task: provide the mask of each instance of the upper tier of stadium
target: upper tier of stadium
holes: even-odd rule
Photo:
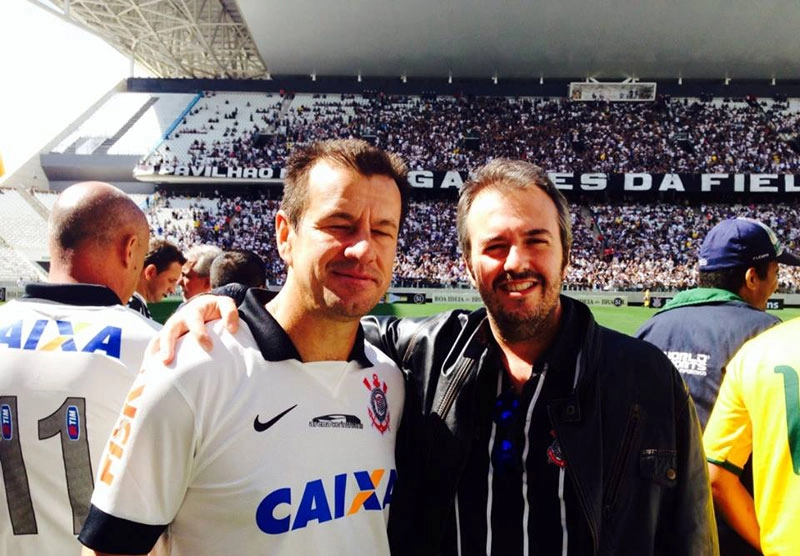
[[[277,80],[259,83],[133,79],[121,84],[54,140],[17,175],[11,176],[6,184],[58,190],[80,179],[105,179],[139,194],[153,191],[152,183],[278,183],[285,160],[293,146],[313,140],[340,137],[363,137],[404,157],[413,171],[466,173],[498,155],[531,160],[553,173],[620,175],[634,173],[673,174],[756,174],[793,175],[800,164],[800,88],[765,85],[658,84],[650,99],[613,97],[617,90],[589,89],[580,101],[569,95],[570,84],[515,83],[486,91],[486,85],[473,83],[439,93],[430,82],[398,84],[379,80],[364,82]],[[201,86],[226,86],[230,89],[196,89]]]
[[[95,107],[56,138],[28,167],[35,166],[34,180],[20,172],[7,182],[0,214],[0,247],[5,248],[3,282],[44,277],[42,267],[31,263],[46,260],[45,226],[48,204],[54,192],[79,180],[95,179],[113,182],[139,198],[140,205],[148,209],[154,234],[179,242],[185,248],[202,241],[255,250],[268,261],[271,284],[281,284],[283,270],[274,251],[271,227],[280,188],[281,168],[295,145],[332,137],[362,137],[403,156],[414,173],[415,207],[401,241],[395,284],[417,286],[466,286],[453,234],[455,192],[471,170],[497,155],[528,159],[543,166],[574,203],[576,241],[566,287],[588,289],[681,288],[693,284],[697,241],[720,218],[749,215],[769,222],[788,246],[798,249],[797,170],[800,166],[800,93],[792,97],[793,88],[762,85],[659,84],[650,101],[635,98],[578,100],[566,95],[569,84],[518,83],[508,87],[476,84],[439,93],[427,82],[277,80],[259,83],[179,80],[128,80],[99,101]],[[795,292],[800,282],[793,273],[781,274],[781,291]]]

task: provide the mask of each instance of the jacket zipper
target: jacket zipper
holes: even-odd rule
[[[636,403],[631,410],[630,420],[626,429],[625,434],[619,456],[615,466],[614,473],[609,483],[604,500],[604,508],[606,512],[610,511],[614,504],[618,488],[623,476],[623,472],[633,439],[638,429],[640,418],[640,407]]]
[[[468,373],[471,363],[468,359],[462,358],[459,362],[457,369],[456,367],[455,375],[452,380],[448,385],[435,411],[440,417],[445,418],[451,407],[455,399],[457,393],[460,389],[462,384],[468,375]]]

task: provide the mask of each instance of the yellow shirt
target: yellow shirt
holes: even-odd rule
[[[794,319],[770,329],[746,343],[730,362],[716,402],[704,434],[704,444],[707,460],[738,474],[752,451],[755,507],[761,533],[762,552],[766,555],[800,554],[800,409],[800,349],[796,348],[800,332],[800,319]]]

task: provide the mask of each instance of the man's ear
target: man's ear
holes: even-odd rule
[[[743,286],[749,290],[755,290],[758,284],[759,278],[755,267],[751,267],[746,270],[745,274],[745,278]]]
[[[463,259],[465,266],[471,285],[476,289],[478,288],[468,257],[464,254]]]
[[[278,210],[275,217],[276,241],[278,253],[287,266],[291,266],[292,244],[291,240],[294,235],[293,229],[286,214],[283,210]]]
[[[158,272],[155,264],[149,264],[144,267],[143,274],[146,279],[149,280],[155,277]]]
[[[136,261],[136,248],[139,240],[137,235],[131,234],[123,238],[121,244],[121,254],[123,266],[125,268],[136,268],[137,263],[141,264],[141,261]]]

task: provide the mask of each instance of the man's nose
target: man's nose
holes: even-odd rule
[[[523,270],[527,262],[527,254],[524,250],[519,248],[518,246],[512,245],[509,250],[504,263],[504,269],[508,271],[516,271]]]
[[[375,238],[369,229],[365,230],[358,230],[353,236],[349,245],[345,250],[346,256],[354,258],[363,263],[372,261],[376,255],[376,250],[374,244]]]

